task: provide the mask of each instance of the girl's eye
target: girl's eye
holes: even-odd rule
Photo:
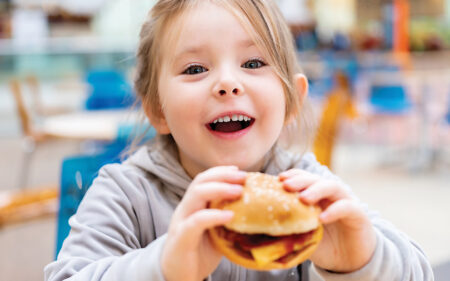
[[[187,68],[187,69],[183,71],[183,74],[194,75],[202,73],[208,70],[202,66],[198,65],[192,65]]]
[[[258,59],[253,59],[244,63],[241,67],[252,69],[256,69],[262,67],[266,65],[262,60]]]

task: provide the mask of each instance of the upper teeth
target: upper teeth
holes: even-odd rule
[[[234,115],[221,117],[217,119],[214,120],[213,123],[222,122],[239,121],[250,121],[251,119],[252,118],[243,115],[239,115],[235,114]]]

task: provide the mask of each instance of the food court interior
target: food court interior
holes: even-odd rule
[[[309,81],[309,102],[315,119],[311,147],[318,159],[351,186],[358,197],[421,245],[433,266],[436,281],[450,280],[450,84],[450,0],[276,0],[294,35],[300,64]],[[156,134],[135,108],[136,97],[133,88],[136,49],[140,25],[156,0],[0,0],[0,280],[43,280],[43,266],[52,261],[65,236],[70,229],[67,222],[99,168],[106,163],[121,161],[121,151],[135,138],[150,139]]]

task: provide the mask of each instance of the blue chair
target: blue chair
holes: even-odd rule
[[[407,112],[412,108],[412,104],[405,91],[404,87],[401,85],[372,85],[370,92],[369,101],[376,113],[385,114],[393,114],[391,115],[403,114]]]
[[[119,127],[118,136],[115,141],[106,143],[97,143],[96,154],[71,156],[64,159],[62,164],[60,186],[59,210],[57,220],[57,227],[55,256],[56,258],[65,239],[68,235],[70,231],[70,227],[68,223],[70,217],[76,213],[78,207],[86,192],[98,174],[101,167],[107,164],[121,162],[122,158],[122,152],[129,146],[131,138],[138,138],[139,141],[138,146],[148,141],[156,135],[156,130],[152,127],[139,127],[135,130],[127,126]]]
[[[156,130],[152,127],[142,125],[140,126],[133,125],[127,124],[123,124],[125,125],[120,125],[117,132],[116,141],[126,144],[132,139],[139,138],[143,139],[140,141],[144,142],[149,140],[153,138],[156,134]]]
[[[316,79],[308,79],[309,87],[309,95],[313,98],[318,98],[320,99],[326,97],[327,94],[333,89],[334,85],[333,77],[328,73],[324,73],[323,76]]]
[[[307,31],[305,30],[300,33],[294,38],[295,40],[296,46],[299,51],[307,51],[316,49],[318,45],[318,40],[317,35],[315,30]]]
[[[117,71],[108,69],[106,70],[92,70],[87,73],[86,78],[86,82],[91,86],[85,104],[86,109],[90,110],[109,109],[125,108],[129,107],[135,103],[135,96],[132,90],[132,88],[126,80],[123,74]]]
[[[63,160],[61,174],[60,187],[59,210],[57,220],[56,248],[55,255],[56,258],[65,239],[68,235],[70,231],[70,227],[68,221],[70,217],[76,213],[79,204],[98,173],[99,169],[105,164],[119,162],[120,159],[118,151],[122,149],[118,145],[114,144],[110,149],[102,153],[95,155],[81,155],[68,157]]]
[[[448,101],[447,112],[445,116],[445,119],[448,125],[449,123],[450,125],[450,100]],[[450,94],[449,95],[450,97]]]
[[[338,51],[342,51],[349,50],[351,46],[351,42],[349,36],[343,33],[338,33],[334,35],[332,43],[333,50]]]
[[[350,54],[335,54],[331,52],[324,51],[320,53],[321,60],[326,68],[321,72],[321,76],[315,79],[309,79],[309,93],[312,98],[317,98],[321,99],[325,97],[337,86],[335,79],[336,73],[341,72],[345,73],[346,77],[348,77],[350,84],[350,86],[352,89],[359,75],[359,65],[357,59],[354,55]]]

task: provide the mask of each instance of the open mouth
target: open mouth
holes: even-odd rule
[[[240,131],[245,129],[249,127],[254,123],[255,119],[244,115],[239,115],[235,114],[230,116],[224,116],[216,119],[212,122],[207,124],[207,127],[211,130],[216,132],[227,133],[232,133]]]

